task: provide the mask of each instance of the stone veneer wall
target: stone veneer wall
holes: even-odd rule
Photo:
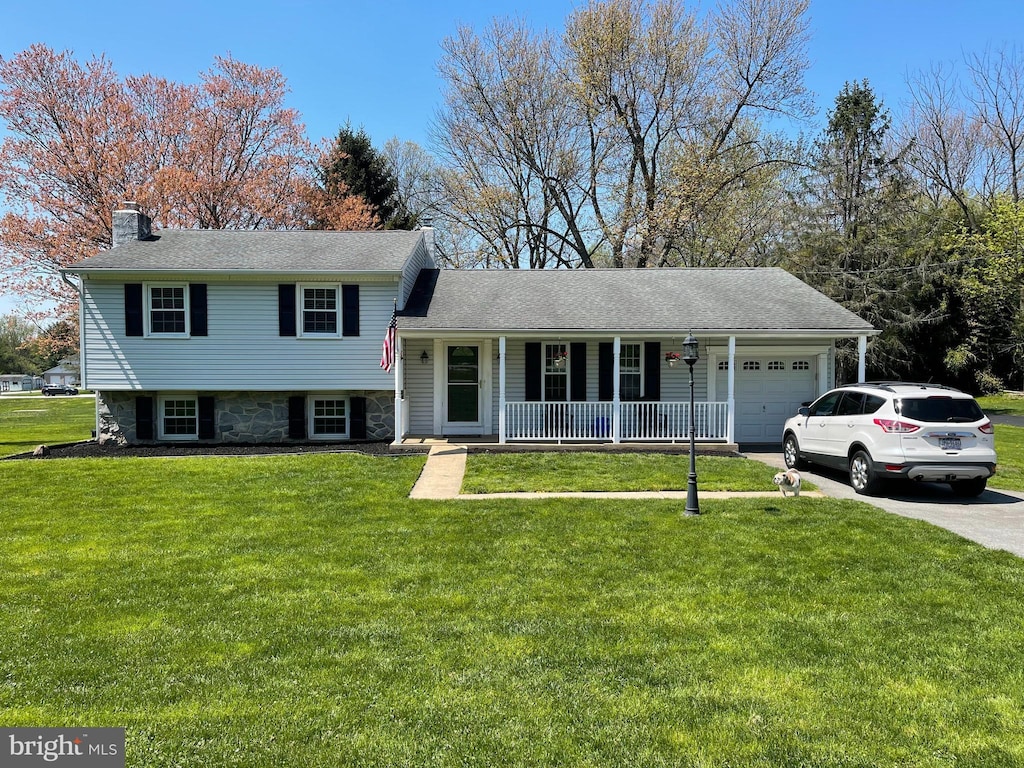
[[[239,443],[278,442],[293,442],[288,437],[288,398],[293,395],[306,395],[301,392],[226,392],[200,393],[196,394],[212,394],[215,399],[217,438],[212,442]],[[99,416],[99,429],[97,438],[100,443],[130,444],[139,442],[135,436],[135,398],[140,395],[158,397],[158,392],[136,392],[108,391],[97,393]],[[366,401],[367,440],[393,440],[395,435],[394,408],[394,393],[387,391],[355,391],[342,393],[351,396],[364,396]]]

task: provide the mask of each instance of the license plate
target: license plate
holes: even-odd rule
[[[943,450],[961,450],[961,439],[958,437],[951,437],[949,438],[939,438],[939,447]]]

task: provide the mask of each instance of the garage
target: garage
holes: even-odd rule
[[[816,380],[817,366],[815,355],[792,356],[771,355],[751,356],[738,356],[736,360],[735,391],[736,416],[735,421],[735,440],[740,443],[780,443],[783,424],[803,403],[813,400],[817,392]],[[718,361],[716,388],[721,394],[728,391],[728,361]]]

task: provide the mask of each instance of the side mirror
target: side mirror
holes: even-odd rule
[[[806,406],[803,406],[798,409],[798,415],[802,417],[809,417],[810,413],[810,409]]]

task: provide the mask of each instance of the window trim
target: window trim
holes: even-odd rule
[[[643,401],[646,391],[645,369],[646,371],[645,360],[646,344],[642,341],[620,341],[619,370],[619,385],[620,401],[627,402],[638,402]],[[639,365],[635,371],[624,371],[622,363],[623,359],[622,349],[627,345],[638,347],[637,365]],[[623,375],[637,375],[639,378],[639,384],[638,393],[635,399],[631,398],[627,400],[624,394],[623,385]]]
[[[191,317],[190,284],[186,282],[144,282],[143,291],[143,306],[144,337],[151,338],[166,338],[179,339],[191,337]],[[152,288],[183,288],[183,311],[185,332],[172,332],[154,331],[152,327]]]
[[[540,390],[541,402],[550,402],[554,403],[571,401],[571,365],[569,357],[571,343],[558,341],[543,341],[541,345],[541,362],[540,366],[541,380],[541,386]],[[564,400],[547,400],[547,376],[564,376],[566,396]],[[566,356],[564,366],[560,369],[549,371],[547,364],[547,355],[548,347],[562,347]]]
[[[199,440],[199,399],[197,394],[193,392],[180,392],[174,393],[161,394],[157,397],[156,414],[156,439],[162,441],[183,441],[190,442]],[[194,434],[166,434],[164,429],[165,411],[165,404],[169,401],[192,401],[194,411]]]
[[[352,416],[351,399],[349,395],[339,393],[324,392],[320,393],[309,393],[306,398],[306,414],[307,440],[349,440],[352,430]],[[342,433],[317,433],[314,428],[315,424],[316,400],[324,400],[343,401],[345,410],[345,423],[346,431]]]
[[[341,283],[296,283],[296,334],[297,338],[320,339],[340,339],[343,334],[343,300]],[[320,289],[329,289],[334,291],[335,297],[335,332],[311,332],[305,330],[305,318],[304,293],[307,289],[311,290]]]

